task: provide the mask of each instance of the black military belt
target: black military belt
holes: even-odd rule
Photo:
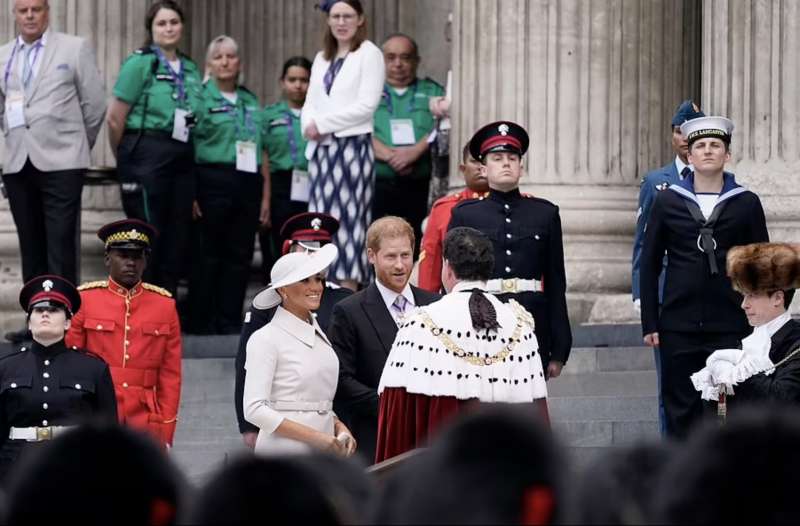
[[[75,427],[76,426],[48,426],[40,427],[35,426],[31,427],[11,427],[9,430],[9,440],[23,440],[31,442],[36,442],[50,440]]]
[[[154,137],[163,138],[172,138],[172,133],[167,131],[160,130],[142,129],[126,129],[122,135],[138,135]]]

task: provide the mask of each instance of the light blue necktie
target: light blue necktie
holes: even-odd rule
[[[29,87],[32,75],[31,54],[35,46],[26,44],[24,48],[24,58],[22,79],[25,90]]]

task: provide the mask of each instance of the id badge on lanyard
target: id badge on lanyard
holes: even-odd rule
[[[242,139],[242,128],[239,122],[238,112],[236,106],[230,106],[229,113],[234,121],[236,135],[237,139],[235,146],[236,150],[236,170],[251,173],[257,173],[258,169],[257,158],[257,142],[251,139],[256,135],[256,130],[246,106],[243,106],[243,116],[246,138]]]
[[[24,94],[22,91],[12,90],[6,94],[5,109],[8,125],[8,129],[13,129],[26,125],[24,110]]]

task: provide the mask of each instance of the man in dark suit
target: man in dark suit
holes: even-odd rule
[[[245,314],[235,361],[235,407],[239,430],[246,446],[253,450],[258,433],[258,427],[247,421],[244,416],[243,402],[246,373],[245,367],[247,343],[251,335],[271,321],[278,307],[266,308],[255,301]],[[280,236],[283,240],[281,249],[282,255],[292,252],[316,250],[331,242],[339,226],[339,222],[329,214],[308,212],[289,217],[280,229]],[[339,286],[331,282],[326,282],[319,308],[314,313],[322,330],[327,333],[334,305],[352,294],[350,290]],[[341,412],[338,407],[334,407],[337,412]]]
[[[367,256],[375,272],[376,280],[364,289],[336,304],[328,331],[328,336],[340,360],[339,379],[335,402],[346,410],[345,423],[353,433],[358,443],[358,453],[370,463],[374,462],[378,420],[378,398],[377,389],[387,356],[392,346],[400,322],[417,306],[427,305],[441,297],[408,284],[413,265],[414,230],[408,222],[396,216],[386,216],[372,223],[367,232]]]
[[[483,232],[491,239],[494,250],[495,265],[486,290],[497,295],[502,302],[513,298],[533,315],[542,364],[547,378],[558,377],[569,356],[572,340],[566,301],[566,282],[561,223],[558,207],[549,201],[520,193],[519,187],[524,157],[529,144],[528,134],[520,125],[509,121],[500,121],[484,126],[474,134],[469,143],[471,155],[481,163],[491,191],[486,199],[465,201],[454,207],[448,229],[466,225]]]
[[[668,435],[680,438],[686,437],[692,425],[711,407],[705,407],[689,376],[704,367],[709,356],[715,349],[736,348],[743,337],[750,332],[748,322],[740,307],[742,296],[732,289],[730,279],[724,274],[727,251],[737,245],[768,241],[765,215],[758,196],[737,184],[733,175],[724,172],[725,163],[730,160],[730,145],[733,123],[725,117],[701,117],[684,123],[681,128],[689,143],[689,160],[694,167],[694,173],[657,195],[648,219],[641,257],[642,327],[647,346],[660,346],[662,373],[662,390]],[[668,261],[663,301],[659,302],[659,276],[662,270],[665,251]]]

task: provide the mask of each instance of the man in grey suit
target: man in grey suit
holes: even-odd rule
[[[93,54],[86,39],[49,30],[49,6],[47,0],[15,0],[13,9],[19,36],[0,48],[0,71],[4,72],[0,90],[0,120],[5,137],[6,155],[3,165],[3,181],[18,233],[22,260],[22,274],[25,282],[40,274],[55,274],[76,282],[76,226],[80,210],[83,173],[90,163],[90,152],[102,124],[105,110],[105,88]]]

